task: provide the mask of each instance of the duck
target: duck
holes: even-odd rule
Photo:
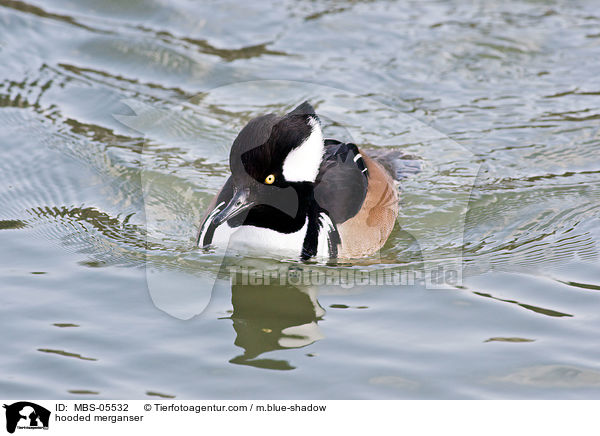
[[[230,175],[208,206],[200,225],[197,238],[197,246],[206,250],[212,247],[248,250],[261,254],[289,256],[302,261],[313,259],[340,260],[371,256],[380,250],[392,232],[399,212],[399,196],[398,187],[391,173],[379,162],[352,143],[324,138],[320,119],[312,105],[306,100],[284,116],[271,113],[253,118],[242,129],[233,142],[229,157]]]

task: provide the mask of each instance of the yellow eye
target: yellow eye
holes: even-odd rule
[[[265,178],[265,183],[271,185],[269,184],[273,184],[275,180],[275,175],[271,174]]]

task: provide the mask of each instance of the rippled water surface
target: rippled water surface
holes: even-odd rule
[[[2,337],[0,398],[142,398],[155,395],[195,398],[600,398],[600,12],[596,1],[348,1],[228,2],[79,0],[31,1],[0,0],[0,274]],[[283,113],[308,98],[321,114],[326,135],[351,140],[374,153],[393,148],[415,158],[419,171],[405,161],[399,222],[380,255],[349,265],[315,266],[325,271],[418,271],[458,265],[462,276],[455,284],[438,290],[419,282],[410,285],[358,284],[347,286],[231,283],[218,253],[202,253],[194,247],[195,234],[205,207],[228,175],[228,148],[238,131],[251,117],[267,112]],[[307,268],[290,260],[232,258],[228,263],[275,268]]]

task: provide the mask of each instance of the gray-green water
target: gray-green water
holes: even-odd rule
[[[142,398],[160,393],[181,398],[598,398],[600,394],[600,275],[598,254],[600,206],[600,12],[596,1],[564,1],[264,2],[116,1],[0,1],[0,266],[1,316],[0,398]],[[233,286],[223,279],[213,284],[221,257],[194,249],[194,237],[203,209],[227,176],[227,147],[247,120],[260,113],[286,111],[306,98],[317,107],[329,136],[349,137],[364,147],[395,147],[420,158],[422,170],[404,181],[399,224],[379,256],[340,269],[422,268],[426,265],[462,265],[462,285],[436,290],[421,285],[332,287]],[[262,260],[268,266],[290,266],[289,261]]]

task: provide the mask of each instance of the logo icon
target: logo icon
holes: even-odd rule
[[[6,410],[6,428],[9,433],[14,433],[16,428],[23,429],[48,429],[50,415],[50,411],[43,407],[31,402],[21,401],[8,405],[2,405]]]

